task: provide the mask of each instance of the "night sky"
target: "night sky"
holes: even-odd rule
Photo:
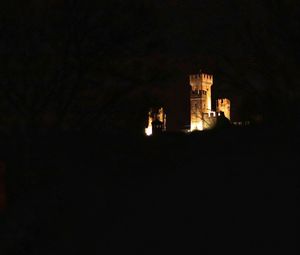
[[[34,115],[37,123],[61,121],[60,112],[71,112],[75,120],[66,126],[86,126],[91,124],[121,128],[130,124],[139,128],[144,125],[145,114],[150,106],[164,105],[168,114],[168,130],[179,130],[189,123],[189,92],[188,75],[197,73],[201,70],[214,75],[213,96],[231,98],[233,120],[248,120],[263,119],[267,122],[291,121],[297,113],[296,102],[299,97],[298,78],[299,54],[297,50],[299,38],[299,10],[297,1],[207,1],[180,0],[152,1],[89,1],[85,3],[81,1],[31,1],[21,3],[14,1],[1,3],[1,44],[2,82],[7,88],[1,95],[12,99],[1,106],[3,112],[13,108],[16,113],[21,109],[27,112],[21,114],[28,119]],[[85,117],[81,118],[79,113],[84,113]]]
[[[0,254],[193,254],[194,250],[206,254],[246,254],[269,253],[292,254],[298,244],[296,223],[299,219],[299,144],[299,78],[300,56],[299,46],[300,11],[299,0],[159,0],[86,0],[10,0],[0,2],[0,166],[0,199]],[[240,128],[221,121],[213,131],[184,133],[171,132],[147,137],[144,132],[149,107],[164,106],[167,114],[167,131],[178,131],[189,125],[189,74],[198,74],[200,70],[214,76],[213,99],[226,97],[231,100],[232,120],[250,120],[253,125]]]

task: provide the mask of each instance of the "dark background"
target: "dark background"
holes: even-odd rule
[[[298,220],[299,182],[298,158],[299,98],[298,76],[299,58],[299,7],[297,1],[116,1],[11,1],[0,2],[0,71],[0,158],[6,165],[5,181],[7,205],[0,213],[0,254],[114,254],[119,253],[142,254],[186,254],[194,252],[243,254],[264,253],[279,253],[297,254],[296,224]],[[188,75],[198,73],[199,69],[214,75],[213,96],[231,99],[233,120],[250,120],[253,125],[248,127],[222,127],[208,132],[184,134],[176,132],[189,123],[189,92]],[[143,133],[148,109],[160,104],[166,107],[169,132],[161,136],[145,137]]]
[[[4,147],[2,138],[2,156],[5,160],[7,167],[6,175],[7,207],[0,212],[0,254],[114,254],[118,253],[133,254],[178,254],[195,252],[212,254],[226,252],[233,254],[249,254],[282,253],[297,254],[298,244],[297,233],[299,190],[299,159],[298,155],[299,139],[293,135],[295,130],[276,130],[253,128],[233,129],[186,134],[167,134],[160,137],[130,136],[98,136],[94,134],[79,135],[75,134],[41,137],[32,142],[30,151],[21,139]]]
[[[298,78],[299,56],[298,46],[299,40],[299,8],[297,1],[192,1],[87,1],[60,1],[27,1],[23,3],[12,1],[1,3],[1,41],[0,46],[1,56],[1,127],[7,132],[13,128],[20,129],[23,133],[32,128],[85,129],[108,130],[135,129],[141,131],[145,124],[145,116],[150,106],[163,105],[168,113],[168,129],[172,131],[181,129],[189,123],[189,92],[188,75],[197,73],[201,70],[214,75],[215,81],[213,92],[213,97],[228,97],[232,103],[232,120],[248,120],[285,125],[294,123],[299,115],[297,103],[299,96]]]

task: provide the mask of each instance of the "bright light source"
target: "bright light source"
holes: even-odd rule
[[[145,133],[147,136],[151,136],[152,134],[152,127],[150,124],[148,128],[145,128]]]
[[[203,130],[203,121],[199,120],[201,121],[198,121],[192,122],[190,131],[198,131],[196,130],[201,131]]]

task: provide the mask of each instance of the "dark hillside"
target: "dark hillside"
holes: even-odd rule
[[[231,129],[185,135],[177,133],[164,135],[159,137],[109,136],[98,137],[91,134],[68,134],[36,138],[29,148],[22,143],[8,144],[3,152],[7,166],[7,180],[8,204],[7,209],[1,216],[1,231],[4,236],[1,240],[1,254],[144,254],[188,254],[194,251],[207,254],[228,251],[232,254],[248,254],[280,251],[293,255],[296,248],[296,221],[299,214],[296,206],[299,190],[299,158],[295,149],[299,144],[292,131],[276,130],[271,131],[267,128]]]

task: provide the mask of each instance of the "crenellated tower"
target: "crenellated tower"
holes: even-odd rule
[[[205,74],[200,72],[200,74],[190,75],[190,84],[191,88],[190,95],[190,102],[191,116],[190,129],[191,131],[196,130],[204,130],[204,116],[212,112],[211,105],[211,87],[213,84],[213,75]]]
[[[216,107],[216,111],[212,109],[211,88],[213,84],[213,75],[208,74],[200,72],[199,74],[189,75],[190,93],[190,126],[189,130],[185,130],[185,132],[200,130],[198,131],[207,130],[228,126],[231,124],[230,119],[230,113],[231,103],[229,99],[225,98],[217,99],[216,104],[212,107]],[[148,114],[148,123],[145,129],[145,133],[149,136],[153,134],[155,135],[166,131],[166,115],[162,107],[151,108]],[[225,116],[228,120],[224,119]]]

